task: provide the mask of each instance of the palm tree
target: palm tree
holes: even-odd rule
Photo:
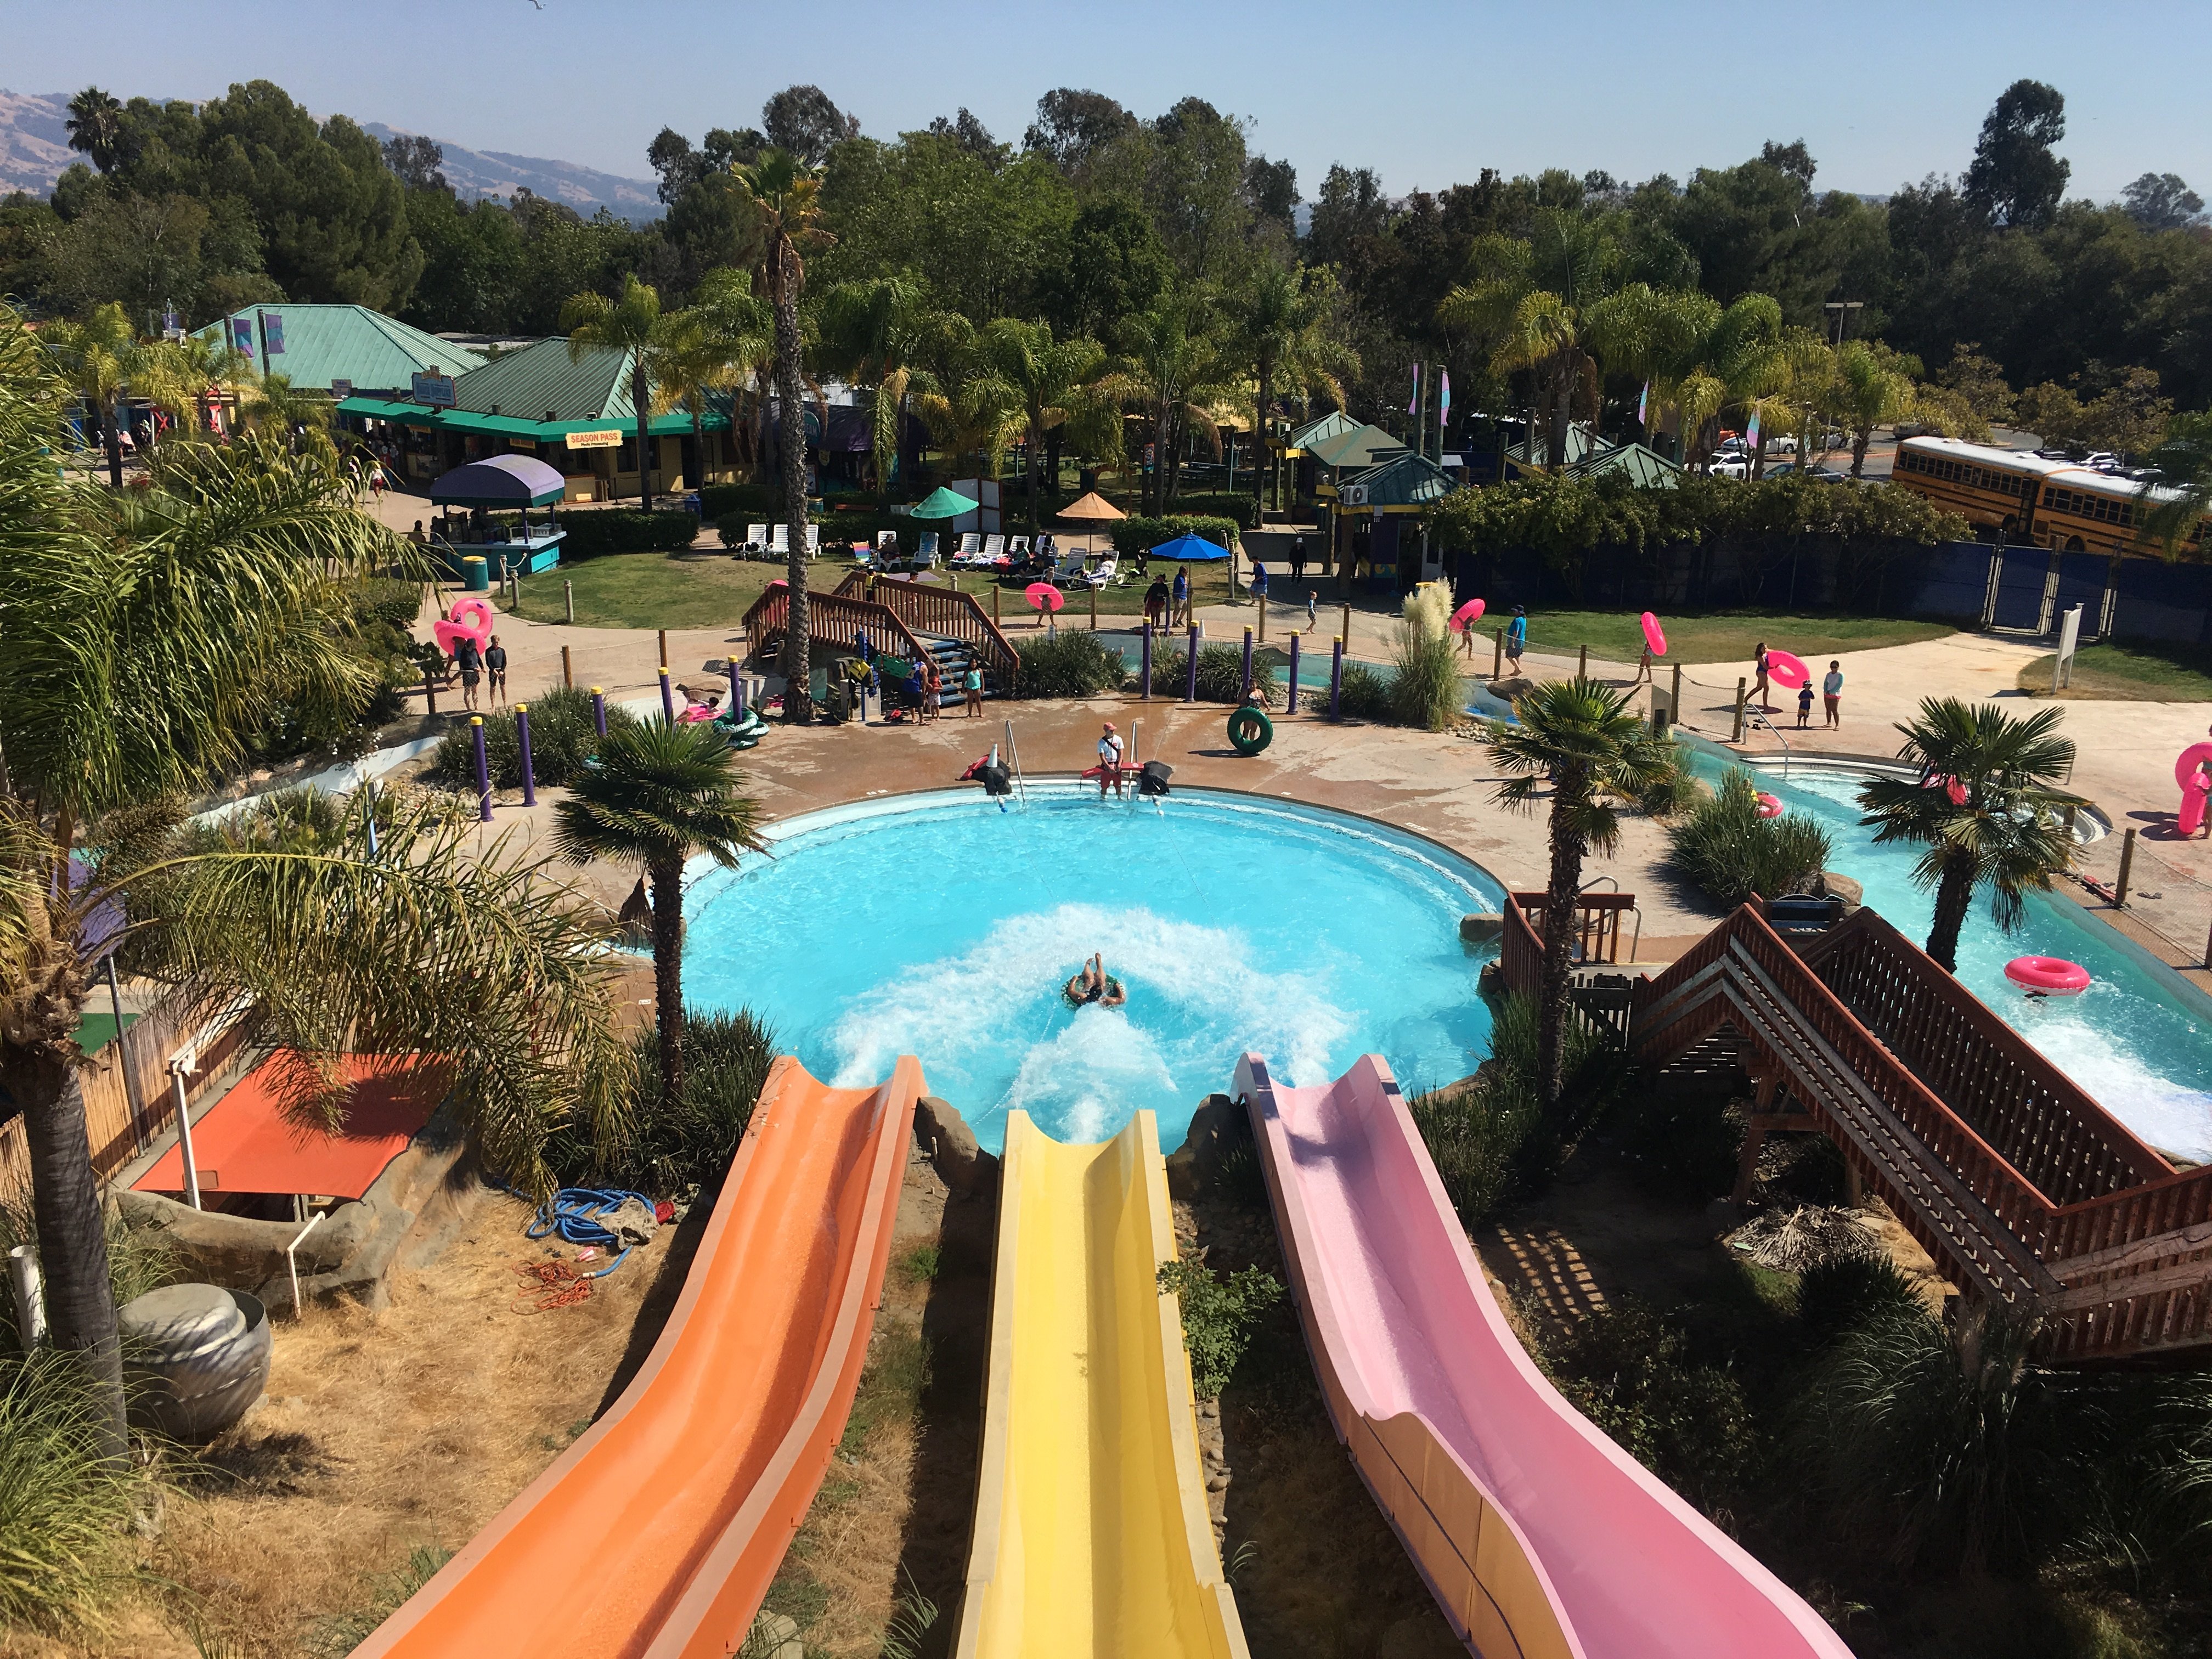
[[[583,774],[556,810],[555,844],[562,856],[576,864],[603,858],[640,867],[650,883],[662,1102],[678,1099],[683,1079],[684,1011],[681,975],[683,871],[688,860],[702,854],[725,867],[735,867],[742,851],[763,852],[757,805],[742,789],[727,742],[710,722],[676,726],[659,719],[611,730],[599,748],[599,765]]]
[[[1028,518],[1032,532],[1041,528],[1039,480],[1050,433],[1073,437],[1081,453],[1110,461],[1118,459],[1121,446],[1121,417],[1109,390],[1102,390],[1098,374],[1106,356],[1103,346],[1086,337],[1055,341],[1049,324],[1002,318],[988,324],[978,342],[977,357],[982,371],[962,388],[963,406],[975,414],[975,428],[984,434],[994,475],[1011,439],[1024,436],[1029,443]]]
[[[1148,511],[1163,514],[1170,510],[1179,474],[1179,452],[1185,432],[1194,428],[1217,447],[1219,442],[1210,405],[1235,380],[1235,367],[1212,330],[1212,319],[1200,294],[1187,290],[1163,297],[1150,311],[1128,317],[1123,325],[1124,353],[1118,373],[1100,386],[1101,391],[1139,406],[1151,418],[1154,431],[1155,464],[1147,501]]]
[[[671,343],[672,331],[655,289],[629,274],[617,301],[591,292],[576,294],[564,305],[559,322],[568,336],[568,351],[572,362],[579,362],[593,349],[611,349],[628,352],[635,413],[641,508],[653,510],[652,459],[650,450],[653,357]]]
[[[2184,544],[2194,539],[2208,511],[2212,511],[2212,413],[2184,413],[2172,417],[2162,443],[2148,456],[2148,465],[2158,470],[2158,478],[2142,484],[2135,504],[2138,540],[2159,548],[2169,560],[2178,556]]]
[[[1851,477],[1862,477],[1865,455],[1875,428],[1901,419],[1911,406],[1914,384],[1923,369],[1918,358],[1897,352],[1876,341],[1850,340],[1838,348],[1829,406],[1851,436]]]
[[[96,416],[101,425],[112,487],[119,489],[123,483],[119,406],[126,385],[139,368],[141,348],[124,307],[117,301],[97,307],[82,323],[58,323],[46,329],[42,336],[65,369],[73,389]]]
[[[973,331],[965,317],[932,307],[926,286],[908,272],[838,284],[823,292],[817,313],[817,349],[824,371],[874,388],[870,438],[879,501],[886,504],[901,453],[902,419],[911,399],[927,400],[927,412],[942,424],[950,409],[942,395],[939,368],[969,354]]]
[[[1584,332],[1589,347],[1607,371],[1623,374],[1650,386],[1657,395],[1644,398],[1644,434],[1647,441],[1654,416],[1695,365],[1700,347],[1721,313],[1717,302],[1700,293],[1634,283],[1604,296],[1587,309]]]
[[[752,165],[738,168],[732,175],[751,207],[749,246],[775,320],[777,401],[781,410],[782,489],[789,544],[787,579],[788,613],[784,647],[785,708],[787,720],[803,723],[811,717],[811,644],[805,589],[807,504],[805,474],[805,424],[800,397],[804,372],[799,304],[805,283],[805,254],[831,245],[835,239],[823,227],[819,177],[798,157],[781,149],[769,148]]]
[[[749,273],[719,268],[703,276],[690,306],[669,317],[666,342],[655,352],[657,396],[667,407],[684,406],[692,416],[694,449],[702,483],[705,471],[704,421],[708,394],[737,388],[772,344],[772,320],[763,302],[753,295]]]
[[[1287,268],[1269,263],[1243,289],[1235,317],[1241,348],[1257,374],[1255,437],[1264,455],[1277,381],[1285,380],[1310,395],[1319,392],[1341,409],[1346,400],[1339,375],[1358,373],[1358,356],[1329,330],[1337,283],[1328,266]],[[1255,468],[1255,524],[1264,506],[1268,469],[1264,464]]]
[[[68,100],[69,115],[65,124],[70,148],[89,154],[100,173],[109,172],[120,156],[127,129],[125,107],[112,94],[96,88],[87,88]]]
[[[15,313],[0,306],[0,611],[8,632],[8,695],[0,700],[0,1084],[25,1117],[48,1317],[58,1346],[81,1354],[100,1391],[108,1444],[123,1444],[121,1370],[97,1183],[88,1147],[76,1030],[118,900],[132,918],[131,949],[193,1000],[249,996],[248,1036],[313,1052],[418,1050],[453,1055],[455,1098],[487,1150],[518,1180],[545,1184],[535,1147],[550,1120],[581,1106],[611,1133],[621,1113],[623,1051],[590,945],[605,932],[528,870],[472,855],[464,837],[416,826],[385,840],[385,857],[236,849],[136,852],[130,824],[234,769],[282,708],[349,720],[374,689],[349,644],[356,583],[384,568],[413,568],[414,550],[353,506],[358,478],[325,453],[295,458],[265,438],[171,447],[155,464],[152,489],[118,495],[56,474],[42,455],[58,443],[70,391]],[[343,1101],[303,1078],[296,1106],[327,1117]],[[96,873],[72,888],[71,863]]]
[[[2063,712],[2053,707],[2020,719],[1993,705],[1929,697],[1912,722],[1897,726],[1905,740],[1898,755],[1918,771],[1917,779],[1876,778],[1861,788],[1859,800],[1876,842],[1917,844],[1926,848],[1914,872],[1917,883],[1936,891],[1935,914],[1924,949],[1946,970],[1955,972],[1959,936],[1977,887],[1990,887],[1992,920],[2008,933],[2021,923],[2028,891],[2049,891],[2053,876],[2071,867],[2075,847],[2059,811],[2081,799],[2057,787],[2069,774],[2076,753],[2075,743],[2055,733]]]
[[[1608,856],[1619,842],[1618,807],[1642,798],[1674,766],[1671,742],[1656,738],[1629,708],[1631,693],[1586,678],[1540,684],[1515,701],[1516,724],[1493,722],[1485,739],[1493,763],[1507,775],[1494,789],[1500,805],[1532,811],[1546,782],[1550,787],[1550,868],[1542,930],[1544,951],[1540,995],[1538,1077],[1545,1103],[1556,1106],[1562,1091],[1563,1034],[1571,977],[1570,947],[1574,936],[1583,859],[1592,851]]]
[[[289,375],[274,371],[262,376],[244,400],[247,419],[257,423],[265,423],[289,445],[295,432],[320,433],[327,429],[335,407],[326,394],[295,389]]]

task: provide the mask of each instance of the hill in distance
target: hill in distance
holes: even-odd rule
[[[462,198],[512,195],[519,187],[567,205],[588,218],[604,205],[617,217],[641,222],[659,217],[662,210],[653,181],[614,175],[564,161],[473,149],[441,138],[447,179]],[[0,88],[0,195],[20,189],[41,197],[49,194],[62,171],[82,157],[68,147],[67,94],[24,94]],[[361,125],[380,141],[406,132],[372,120]]]

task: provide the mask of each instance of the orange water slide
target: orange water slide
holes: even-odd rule
[[[644,1366],[612,1408],[361,1646],[356,1659],[720,1659],[739,1647],[818,1486],[848,1416],[881,1289],[915,1102],[926,1087],[917,1060],[902,1057],[888,1083],[873,1089],[830,1089],[786,1056],[774,1065],[672,1315]]]

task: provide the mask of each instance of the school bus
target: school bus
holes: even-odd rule
[[[1899,444],[1892,482],[1961,515],[1978,529],[1994,531],[2005,544],[2039,546],[2062,551],[2114,554],[2146,550],[2137,537],[2137,515],[2143,498],[2141,485],[2069,462],[2050,460],[2030,452],[2005,450],[1948,439],[1916,436]],[[2192,548],[2202,548],[2206,528],[2201,521],[2186,538]],[[2178,493],[2153,487],[2153,501],[2172,500]]]

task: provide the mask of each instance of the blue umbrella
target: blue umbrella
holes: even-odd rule
[[[1227,560],[1230,556],[1229,550],[1193,534],[1185,534],[1150,550],[1147,557],[1180,562],[1194,562]]]

